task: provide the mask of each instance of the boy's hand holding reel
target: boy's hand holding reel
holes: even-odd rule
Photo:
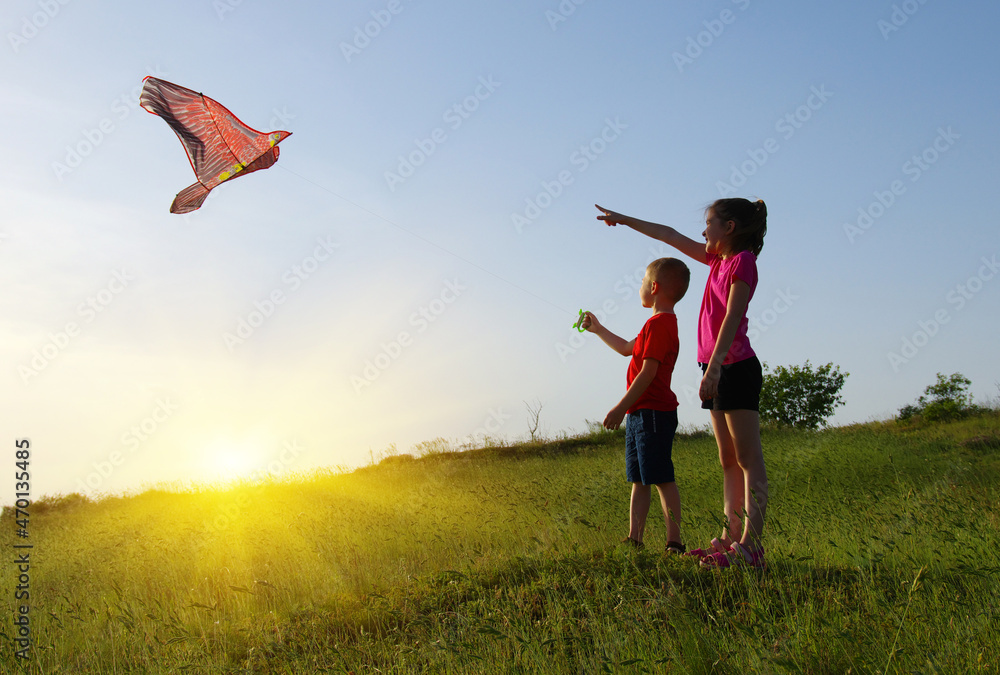
[[[599,325],[597,318],[591,313],[588,311],[586,312],[580,308],[579,312],[579,316],[577,320],[572,326],[582,333],[589,331],[591,327],[594,327]]]

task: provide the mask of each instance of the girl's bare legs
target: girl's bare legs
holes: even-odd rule
[[[728,527],[722,538],[725,543],[738,542],[752,552],[760,549],[768,495],[768,484],[760,440],[759,415],[756,411],[746,410],[725,411],[712,411],[712,422],[719,449],[724,481],[724,508],[728,521]]]
[[[711,414],[712,424],[719,451],[720,462],[723,472],[723,485],[724,513],[728,520],[727,526],[720,538],[723,544],[727,546],[740,539],[742,531],[742,515],[744,508],[744,477],[743,472],[736,459],[735,445],[726,420],[725,412],[712,410]]]
[[[746,522],[739,543],[752,552],[762,548],[761,538],[763,534],[768,494],[768,482],[761,444],[758,412],[750,410],[726,410],[726,419],[731,437],[734,441],[737,461],[744,474],[744,492],[743,501],[746,508]]]

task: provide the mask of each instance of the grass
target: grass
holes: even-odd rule
[[[771,485],[767,572],[701,570],[688,559],[662,556],[666,532],[654,505],[644,552],[616,546],[626,529],[628,489],[623,477],[623,436],[618,432],[458,453],[434,451],[421,458],[393,457],[350,474],[318,473],[293,480],[178,493],[155,491],[94,501],[73,495],[42,500],[31,507],[31,662],[14,659],[11,618],[3,620],[0,673],[410,673],[433,672],[476,673],[922,673],[993,672],[1000,659],[1000,623],[997,488],[1000,471],[1000,417],[994,412],[958,422],[933,425],[866,424],[820,431],[767,430],[763,438]],[[701,545],[718,533],[721,478],[712,437],[694,432],[677,440],[674,455],[684,508],[683,534],[690,545]],[[15,612],[16,567],[0,567],[1,606],[7,618]],[[3,546],[13,551],[11,515],[4,513]]]

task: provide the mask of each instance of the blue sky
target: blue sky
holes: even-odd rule
[[[632,337],[649,315],[638,302],[636,276],[651,259],[674,253],[658,242],[597,222],[594,202],[701,236],[704,207],[719,196],[762,197],[769,207],[769,226],[753,303],[754,348],[771,365],[835,363],[850,374],[834,424],[885,418],[917,398],[938,373],[964,372],[981,402],[996,395],[1000,240],[991,206],[999,170],[997,4],[924,2],[586,2],[427,3],[398,0],[337,4],[220,0],[165,4],[10,0],[0,12],[0,102],[6,133],[0,229],[4,426],[6,439],[30,438],[34,494],[111,493],[232,476],[355,466],[393,448],[403,453],[437,437],[459,446],[488,436],[516,440],[528,435],[526,404],[540,405],[541,433],[582,432],[588,420],[600,420],[623,394],[626,360],[570,328],[579,308],[600,310],[611,330]],[[258,130],[288,129],[278,165],[213,190],[202,209],[186,217],[167,213],[174,194],[195,180],[179,143],[163,121],[137,107],[142,78],[151,74],[207,94]],[[707,269],[692,264],[692,288],[677,307],[682,348],[673,379],[684,426],[708,423],[696,400],[695,326]],[[0,486],[5,503],[14,485]]]

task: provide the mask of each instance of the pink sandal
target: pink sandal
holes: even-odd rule
[[[724,545],[718,538],[712,538],[710,545],[711,549],[704,549],[700,548],[691,550],[683,555],[694,556],[703,559],[711,555],[720,553],[724,554],[732,550],[732,547]]]
[[[766,562],[764,558],[764,548],[751,552],[738,543],[734,543],[728,552],[718,551],[703,557],[700,564],[704,567],[713,567],[723,569],[740,566],[745,566],[755,569],[766,570]]]

